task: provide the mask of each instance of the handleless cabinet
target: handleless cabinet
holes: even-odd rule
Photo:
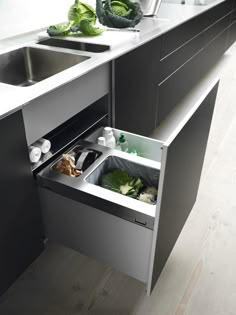
[[[0,294],[4,292],[28,266],[40,253],[43,248],[43,236],[38,197],[31,170],[28,153],[23,119],[21,110],[14,113],[0,120],[0,143],[2,150],[0,157],[0,168],[1,172],[0,187],[1,218],[0,221],[0,246],[1,250],[0,269]]]

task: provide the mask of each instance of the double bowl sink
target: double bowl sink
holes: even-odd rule
[[[85,55],[75,51],[75,50],[96,53],[103,52],[109,49],[109,46],[85,43],[67,40],[50,38],[45,40],[40,41],[32,47],[28,46],[7,52],[0,55],[0,83],[3,83],[15,86],[26,87],[33,85],[58,73],[83,62],[91,58],[91,56]]]

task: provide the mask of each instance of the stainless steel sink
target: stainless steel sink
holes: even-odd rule
[[[0,82],[12,85],[25,87],[30,86],[62,71],[82,62],[86,60],[90,57],[80,55],[61,52],[54,50],[49,50],[33,47],[24,47],[19,49],[11,51],[7,53],[0,55]]]
[[[110,49],[110,47],[106,45],[95,44],[89,43],[80,42],[71,40],[65,40],[61,39],[49,38],[50,39],[43,40],[38,42],[38,44],[50,46],[55,47],[59,47],[77,50],[92,52],[96,53],[100,53],[106,51]]]

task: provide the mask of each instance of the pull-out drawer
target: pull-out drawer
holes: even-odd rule
[[[59,160],[54,161],[37,175],[44,220],[45,233],[48,238],[58,241],[85,254],[96,258],[146,283],[148,295],[151,292],[191,210],[196,198],[215,100],[218,84],[216,79],[185,112],[181,110],[182,114],[176,114],[176,119],[170,120],[169,132],[165,140],[161,141],[125,132],[130,147],[134,147],[143,156],[138,156],[101,146],[93,143],[102,130],[97,131],[84,141],[75,144],[69,151],[74,150],[76,146],[82,145],[93,149],[101,154],[96,161],[87,168],[81,176],[75,178],[56,172],[54,166]],[[149,204],[101,187],[101,175],[114,168],[125,170],[132,176],[140,177],[148,186],[155,186],[158,190],[156,204]],[[115,137],[122,131],[114,129]]]
[[[226,41],[227,41],[228,30],[226,29],[203,49],[195,55],[170,76],[165,80],[158,86],[158,103],[156,125],[157,126],[162,122],[188,92],[192,90],[201,80],[203,80],[209,70],[211,70],[216,63],[223,54],[225,50]]]

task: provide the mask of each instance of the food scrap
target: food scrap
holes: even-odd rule
[[[78,169],[76,169],[75,163],[75,159],[72,155],[68,154],[64,154],[63,153],[62,158],[58,163],[57,162],[53,168],[58,172],[73,177],[77,177],[81,175],[82,173],[82,171]]]

